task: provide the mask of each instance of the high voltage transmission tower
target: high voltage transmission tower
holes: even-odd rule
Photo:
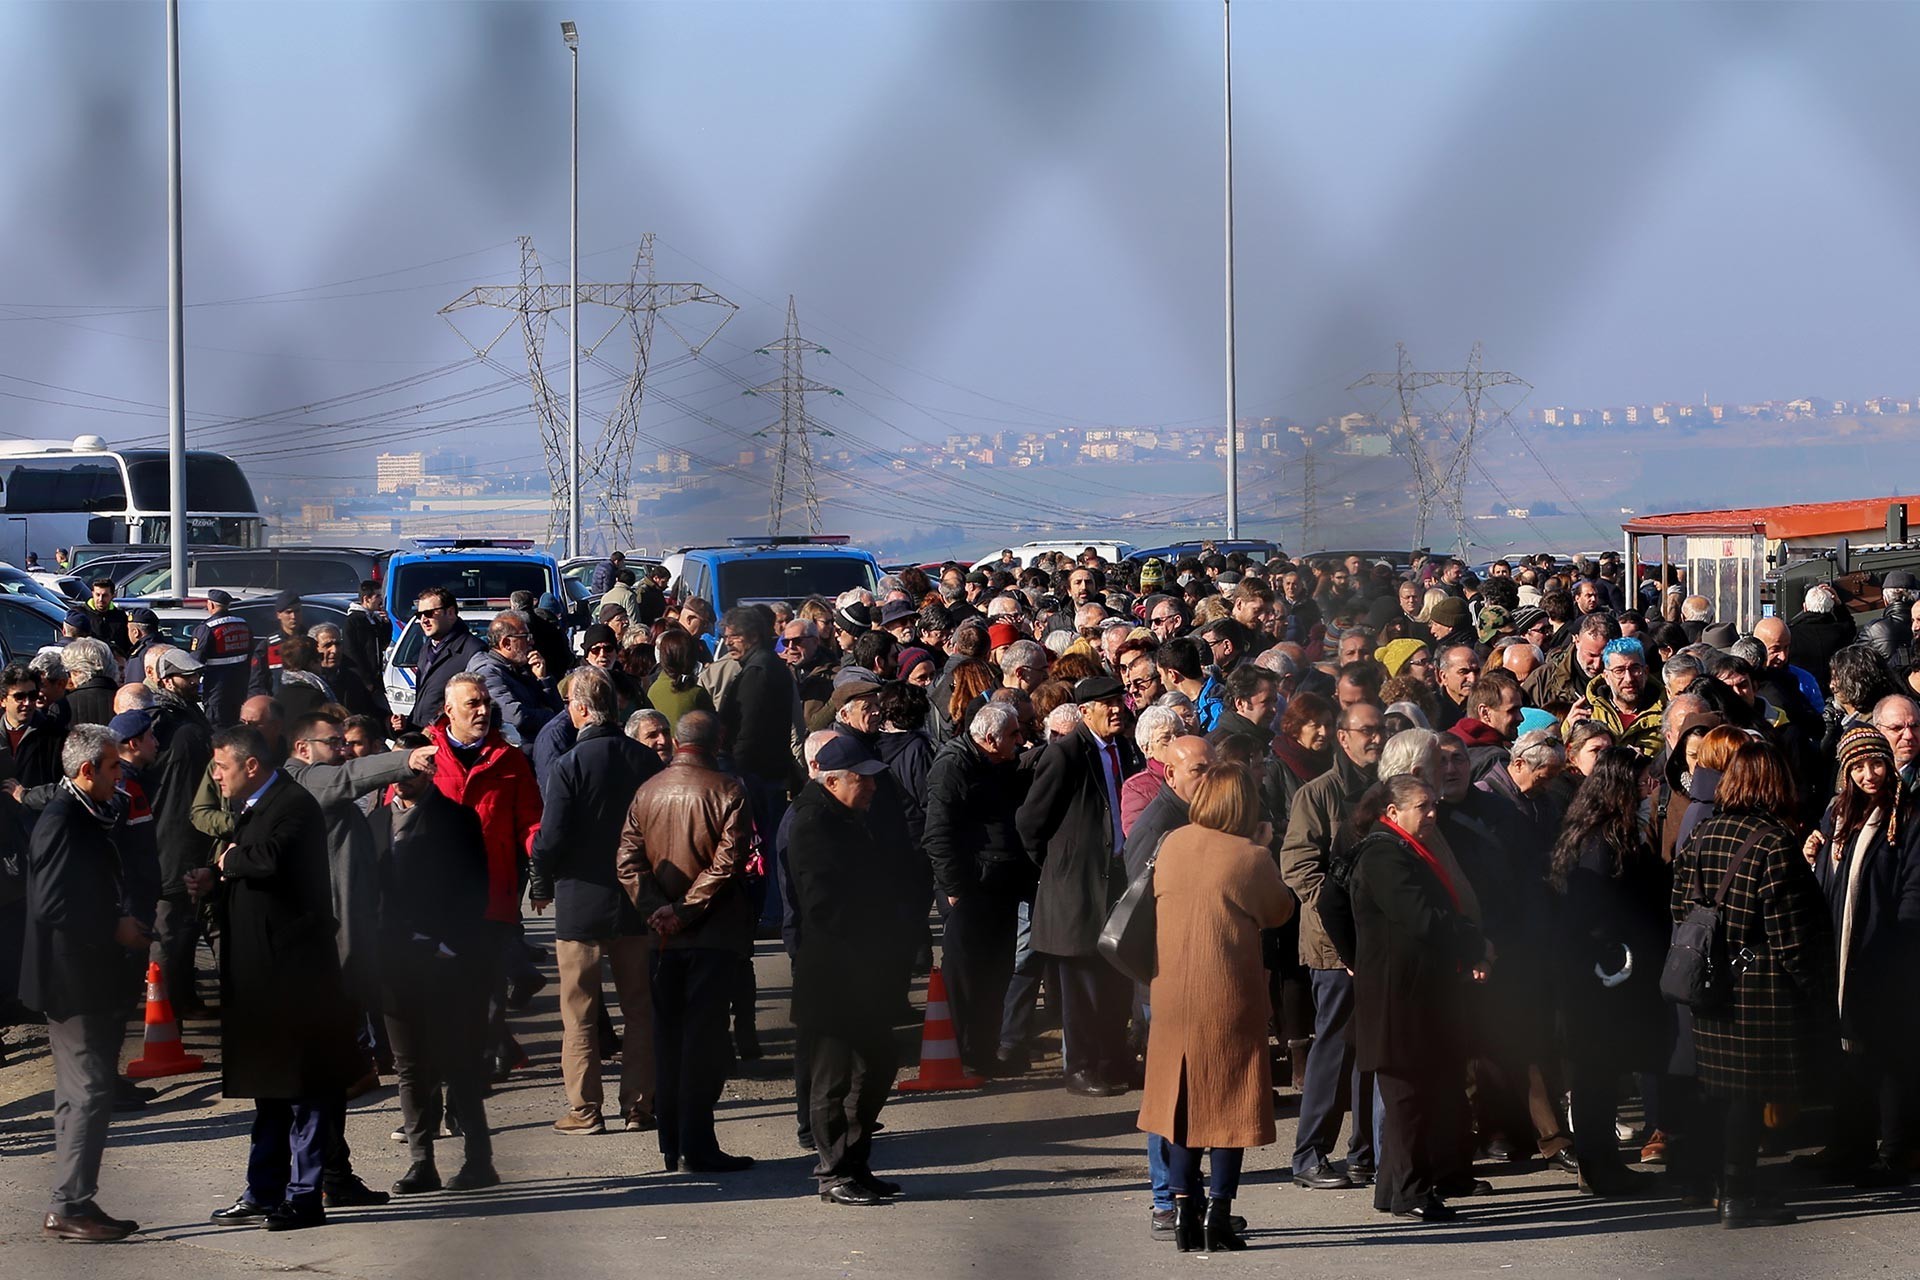
[[[633,456],[656,322],[667,327],[697,355],[735,312],[738,306],[700,283],[659,283],[655,278],[652,233],[644,235],[626,282],[580,285],[580,304],[611,310],[612,319],[591,342],[573,334],[583,358],[590,358],[622,327],[633,336],[634,363],[597,440],[591,443],[583,421],[581,480],[583,511],[597,509],[599,523],[613,547],[631,545],[634,535],[630,485]],[[475,287],[439,312],[482,360],[512,329],[519,328],[526,354],[530,387],[552,488],[548,538],[565,525],[571,491],[566,410],[545,379],[545,334],[550,317],[566,311],[571,301],[567,284],[547,284],[530,236],[519,237],[521,279],[517,285]],[[660,313],[689,302],[725,308],[718,321],[696,342]],[[452,314],[477,307],[499,308],[511,313],[505,325],[482,345],[461,332]],[[590,329],[583,315],[581,329]]]
[[[1482,370],[1482,344],[1474,344],[1465,369],[1452,371],[1420,371],[1413,369],[1404,343],[1397,344],[1397,368],[1392,372],[1376,372],[1350,385],[1350,391],[1369,386],[1394,390],[1400,412],[1392,430],[1407,456],[1415,477],[1416,516],[1415,551],[1428,547],[1427,526],[1436,501],[1452,516],[1458,552],[1465,554],[1468,542],[1464,502],[1465,481],[1481,424],[1483,395],[1490,387],[1531,385],[1510,372]],[[1462,429],[1436,433],[1429,428],[1441,415],[1422,411],[1421,393],[1436,386],[1454,387],[1465,410]]]
[[[794,298],[790,294],[784,337],[756,350],[761,355],[780,357],[781,377],[747,390],[746,395],[779,395],[780,421],[755,434],[777,433],[778,440],[767,526],[768,536],[779,536],[789,505],[804,505],[807,517],[807,534],[821,533],[820,506],[813,465],[811,433],[832,434],[808,418],[805,400],[807,393],[841,395],[837,389],[804,377],[803,356],[829,354],[828,350],[801,338]],[[790,504],[789,489],[800,489],[800,503]]]

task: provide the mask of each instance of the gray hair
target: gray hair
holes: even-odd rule
[[[1009,645],[1003,651],[1000,664],[1002,676],[1011,676],[1021,667],[1046,669],[1048,662],[1047,651],[1034,641],[1022,639]]]
[[[1071,703],[1062,703],[1054,708],[1046,717],[1045,728],[1049,736],[1064,736],[1070,733],[1082,722],[1081,709],[1078,705]]]
[[[1402,774],[1415,774],[1430,785],[1434,785],[1437,766],[1437,746],[1440,735],[1428,729],[1411,728],[1394,735],[1382,749],[1377,776],[1381,782]]]
[[[871,607],[874,602],[874,594],[865,588],[855,587],[841,593],[835,599],[835,606],[836,610],[845,608],[849,605],[856,602]]]
[[[1701,622],[1709,622],[1712,617],[1712,608],[1710,602],[1706,602],[1704,597],[1697,597],[1689,596],[1682,602],[1681,611],[1682,621]],[[1703,605],[1694,605],[1690,602],[1696,599],[1704,601]]]
[[[28,664],[30,670],[44,678],[57,678],[69,676],[69,671],[61,652],[50,650],[37,652]]]
[[[810,767],[826,744],[839,735],[833,730],[820,730],[809,734],[803,745],[804,762]]]
[[[667,731],[670,738],[672,725],[665,714],[652,708],[642,708],[633,712],[627,719],[623,731],[627,737],[637,739],[640,733],[647,724],[657,720]]]
[[[1565,744],[1554,729],[1541,728],[1524,733],[1512,745],[1508,756],[1511,762],[1537,768],[1564,761],[1566,754]]]
[[[1803,609],[1808,612],[1825,614],[1834,612],[1838,607],[1839,602],[1837,593],[1831,585],[1824,583],[1817,583],[1808,589],[1803,600]]]
[[[1047,633],[1043,642],[1045,649],[1055,657],[1063,655],[1067,649],[1079,640],[1076,632],[1068,630],[1054,630]]]
[[[78,724],[70,729],[61,750],[60,760],[63,776],[69,779],[77,779],[83,767],[91,763],[97,768],[109,753],[118,758],[118,744],[113,735],[106,726],[95,724]]]
[[[977,742],[991,741],[998,742],[1019,734],[1020,719],[1018,713],[1006,703],[987,702],[977,711],[968,725],[968,734]]]
[[[81,637],[68,642],[62,652],[63,659],[77,681],[84,681],[96,674],[105,673],[117,674],[118,668],[110,648],[97,638]]]
[[[461,671],[449,678],[446,684],[445,689],[449,695],[454,685],[470,685],[475,687],[491,701],[491,695],[488,689],[483,675],[470,671]],[[580,671],[588,668],[583,667],[574,672],[576,679]]]
[[[324,636],[331,635],[337,640],[344,639],[343,630],[339,624],[331,622],[319,622],[308,628],[307,635],[318,643]]]
[[[1742,658],[1757,672],[1766,667],[1766,646],[1751,635],[1737,639],[1728,651],[1732,655]]]
[[[1661,671],[1662,683],[1670,690],[1681,678],[1690,676],[1696,680],[1705,675],[1704,668],[1698,658],[1689,653],[1676,653],[1663,664]]]
[[[570,703],[586,709],[591,726],[612,726],[617,712],[617,698],[611,678],[603,671],[588,664],[577,669],[570,683],[568,697]]]
[[[1255,666],[1271,671],[1283,681],[1298,675],[1298,666],[1292,657],[1276,646],[1261,653],[1255,660]]]
[[[1165,692],[1150,705],[1154,708],[1162,708],[1177,709],[1182,708],[1195,709],[1195,704],[1190,696],[1178,690],[1170,690]]]
[[[1884,604],[1890,609],[1897,608],[1907,608],[1913,603],[1917,593],[1909,588],[1883,588],[1882,595]]]
[[[1136,744],[1144,754],[1151,756],[1156,747],[1180,733],[1183,723],[1177,712],[1169,707],[1154,705],[1146,708],[1139,713],[1135,730]]]

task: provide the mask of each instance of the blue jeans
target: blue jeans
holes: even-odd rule
[[[1359,1071],[1348,1030],[1353,1008],[1353,979],[1345,970],[1313,970],[1311,974],[1315,1004],[1315,1039],[1307,1059],[1293,1169],[1303,1175],[1329,1159],[1345,1113],[1353,1111],[1353,1131],[1348,1145],[1347,1163],[1350,1168],[1371,1169],[1376,1167],[1374,1144],[1376,1104],[1372,1074]]]

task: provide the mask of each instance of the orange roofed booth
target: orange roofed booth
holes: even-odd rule
[[[1761,593],[1767,571],[1830,549],[1844,539],[1851,543],[1905,540],[1907,527],[1920,515],[1920,495],[1894,496],[1638,516],[1622,524],[1631,581],[1638,581],[1642,566],[1658,566],[1661,582],[1673,581],[1672,568],[1681,567],[1689,594],[1702,595],[1713,603],[1715,619],[1738,620],[1743,629],[1765,613]],[[1642,538],[1659,538],[1658,557],[1641,555]]]

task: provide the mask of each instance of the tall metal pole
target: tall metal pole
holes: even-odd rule
[[[1231,66],[1231,0],[1223,0],[1224,45],[1225,201],[1225,316],[1227,432],[1226,439],[1226,532],[1229,540],[1239,537],[1237,396],[1236,379],[1233,157]]]
[[[168,344],[169,354],[169,433],[170,565],[173,591],[179,599],[187,595],[187,507],[185,454],[181,149],[178,0],[166,0],[167,33],[168,229],[169,298]]]
[[[569,491],[567,541],[568,555],[577,557],[582,554],[581,463],[579,391],[579,328],[578,323],[579,253],[579,53],[577,35],[569,34],[567,42],[572,54],[572,139],[570,225],[569,320],[569,386],[568,481]]]

